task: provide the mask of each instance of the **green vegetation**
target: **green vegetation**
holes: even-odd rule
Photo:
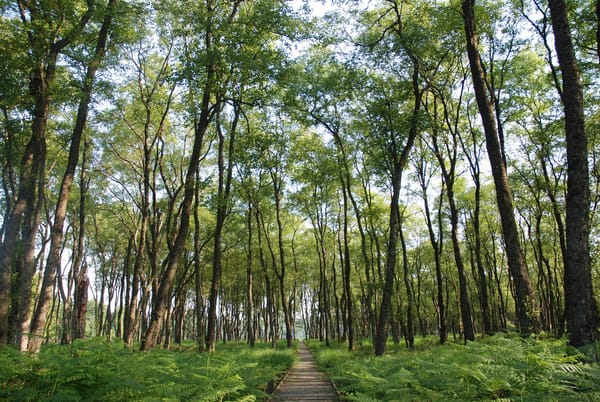
[[[547,339],[543,340],[524,339],[516,335],[503,334],[484,338],[477,342],[470,342],[466,345],[450,342],[444,345],[437,345],[433,337],[416,339],[416,350],[411,351],[403,347],[388,347],[390,353],[382,357],[372,357],[372,347],[363,343],[357,351],[349,352],[340,344],[327,348],[316,342],[309,342],[310,347],[315,351],[320,366],[326,370],[347,401],[480,401],[494,400],[515,401],[600,401],[600,365],[583,363],[583,354],[565,355],[564,340]]]
[[[156,350],[146,353],[134,352],[126,349],[122,342],[108,343],[99,338],[87,340],[79,340],[68,346],[52,345],[43,348],[38,358],[31,358],[11,348],[5,348],[0,351],[0,400],[39,401],[43,400],[64,401],[121,401],[125,400],[162,401],[192,400],[197,401],[248,401],[261,400],[267,395],[268,383],[279,376],[294,363],[295,350],[281,346],[272,350],[268,344],[257,344],[253,349],[244,344],[234,343],[221,345],[215,354],[198,353],[192,344],[175,350]]]

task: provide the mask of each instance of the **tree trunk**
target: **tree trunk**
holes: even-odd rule
[[[438,132],[434,131],[432,140],[433,144],[433,149],[441,169],[443,180],[445,184],[447,200],[450,212],[451,234],[454,258],[458,273],[460,309],[463,328],[464,341],[475,341],[475,336],[471,314],[471,309],[468,292],[467,280],[460,245],[460,240],[458,236],[459,211],[456,205],[454,190],[454,186],[456,178],[457,144],[456,132],[451,132],[450,144],[446,143],[445,145],[448,155],[442,155],[438,143]]]
[[[533,290],[522,253],[513,206],[512,196],[499,142],[494,106],[494,95],[487,90],[486,77],[482,64],[478,48],[478,38],[475,25],[474,6],[475,0],[463,0],[462,7],[467,46],[467,50],[476,98],[485,133],[487,150],[495,185],[498,208],[500,214],[509,269],[512,278],[515,285],[515,299],[517,319],[520,332],[525,335],[538,331],[538,321],[535,315],[535,299]]]
[[[196,185],[196,177],[200,162],[201,151],[204,141],[204,136],[208,128],[209,123],[212,118],[212,112],[210,106],[212,91],[212,81],[214,74],[214,66],[210,65],[208,69],[208,74],[200,109],[200,115],[194,126],[194,138],[192,152],[187,172],[185,177],[184,192],[184,197],[181,203],[180,225],[173,246],[168,255],[166,268],[160,279],[159,287],[154,299],[150,322],[140,349],[146,351],[151,350],[156,345],[159,335],[161,323],[171,296],[171,288],[179,265],[179,261],[184,249],[187,238]],[[206,35],[207,49],[211,49],[210,35]]]
[[[396,142],[392,141],[393,145],[390,154],[393,164],[391,175],[392,193],[390,204],[390,218],[388,244],[384,286],[379,315],[377,323],[374,345],[376,355],[383,355],[386,349],[387,331],[388,321],[392,310],[391,304],[395,275],[396,255],[399,226],[399,197],[401,185],[402,172],[407,162],[409,153],[413,145],[418,132],[419,112],[420,112],[422,93],[418,87],[419,73],[419,65],[417,59],[413,59],[413,75],[412,79],[414,100],[414,105],[410,125],[409,134],[403,149],[399,154]]]
[[[439,234],[437,239],[434,229],[427,191],[429,186],[430,176],[427,172],[423,154],[418,162],[417,172],[421,188],[426,221],[430,243],[433,249],[435,268],[437,296],[437,307],[439,339],[440,344],[444,344],[447,340],[448,334],[446,305],[444,301],[444,296],[443,292],[444,288],[441,259],[443,248],[443,241],[442,218],[441,214],[443,198],[443,187],[440,193],[439,202],[437,213],[437,221]]]
[[[201,252],[205,243],[201,244],[200,239],[201,227],[199,213],[200,204],[199,189],[199,184],[200,178],[197,171],[194,204],[194,264],[195,286],[195,303],[196,325],[196,339],[199,352],[203,352],[205,349],[205,338],[206,334],[205,319],[205,303],[203,291],[203,282],[201,260]]]
[[[286,266],[283,236],[283,223],[281,217],[281,200],[283,179],[274,172],[272,170],[271,175],[273,180],[277,227],[278,239],[279,269],[279,273],[276,269],[276,275],[279,280],[279,286],[282,310],[284,315],[284,320],[286,332],[286,341],[287,347],[293,347],[293,328],[291,320],[291,314],[287,300],[285,287],[286,271]],[[273,267],[277,267],[275,263]]]
[[[86,224],[86,196],[89,184],[86,172],[89,147],[89,142],[84,139],[84,148],[82,158],[80,177],[79,221],[77,239],[77,245],[74,251],[74,256],[73,264],[74,274],[73,272],[75,291],[74,296],[73,339],[79,339],[85,338],[88,292],[89,280],[87,274],[87,264],[84,260],[84,247]]]
[[[406,314],[406,325],[405,336],[407,348],[413,351],[414,347],[415,332],[414,315],[414,293],[411,285],[410,278],[408,258],[407,247],[404,237],[404,234],[401,221],[400,220],[399,229],[399,239],[401,244],[403,261],[402,263],[403,269],[403,281],[407,295]]]
[[[346,321],[348,341],[348,350],[352,351],[354,347],[353,298],[351,284],[351,266],[349,240],[348,215],[348,195],[350,186],[349,177],[349,173],[347,171],[346,180],[341,180],[347,184],[343,188],[343,252],[344,285],[346,305]]]
[[[254,348],[256,337],[254,325],[254,305],[253,282],[253,247],[252,243],[253,239],[252,216],[253,212],[252,203],[250,200],[248,207],[247,214],[247,228],[248,232],[247,253],[247,264],[246,269],[247,273],[246,296],[246,301],[247,305],[246,311],[247,337],[249,346]]]
[[[564,107],[567,155],[567,174],[566,224],[567,260],[564,278],[565,308],[570,345],[580,347],[593,343],[598,337],[597,330],[599,323],[597,305],[593,295],[589,241],[589,202],[590,196],[587,142],[583,104],[583,96],[579,72],[570,32],[566,2],[562,0],[548,0],[550,9],[556,50],[562,75],[562,102]]]
[[[230,131],[227,155],[227,166],[225,166],[225,149],[226,141],[221,126],[220,111],[217,112],[218,156],[218,184],[216,222],[213,237],[214,243],[212,273],[211,285],[209,297],[208,323],[206,345],[209,352],[214,352],[216,344],[217,307],[222,267],[222,247],[221,243],[222,233],[229,206],[235,144],[235,136],[241,111],[240,107],[237,104],[234,108],[234,115]]]
[[[107,7],[105,17],[99,33],[94,55],[88,66],[82,88],[82,97],[79,104],[75,125],[72,135],[67,164],[60,188],[52,227],[51,242],[42,289],[42,296],[35,311],[31,332],[34,336],[29,342],[28,349],[32,352],[38,353],[41,345],[41,337],[46,321],[46,316],[50,301],[51,291],[54,285],[55,272],[61,263],[61,252],[64,235],[63,231],[70,191],[79,158],[80,145],[87,119],[95,76],[105,52],[107,39],[112,21],[112,10],[117,0],[110,0]],[[66,319],[70,322],[70,295],[65,295],[65,304],[67,315]],[[70,340],[71,337],[69,333],[66,340]]]
[[[23,265],[20,277],[21,311],[19,315],[20,324],[20,333],[28,333],[29,311],[24,305],[31,302],[31,285],[34,273],[35,238],[39,224],[39,209],[43,201],[46,149],[46,128],[51,100],[49,89],[54,80],[58,55],[81,33],[92,15],[94,2],[88,2],[89,7],[82,15],[78,23],[62,38],[48,38],[42,33],[37,31],[38,19],[41,19],[38,8],[19,2],[22,21],[30,27],[28,39],[35,65],[32,70],[29,84],[30,94],[33,100],[31,137],[26,146],[22,157],[18,196],[5,228],[4,238],[0,248],[0,345],[7,343],[9,325],[8,320],[11,297],[11,278],[13,265],[17,257],[17,244],[23,218],[25,216],[22,253]],[[21,350],[28,340],[21,335],[19,341]],[[35,322],[37,332],[41,335],[44,329]],[[49,306],[45,303],[45,314]],[[47,267],[52,271],[56,267]]]

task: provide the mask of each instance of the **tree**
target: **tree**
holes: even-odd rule
[[[580,347],[593,343],[598,337],[598,309],[593,293],[590,262],[589,239],[589,176],[587,143],[583,105],[583,94],[580,79],[580,74],[571,37],[566,1],[562,0],[548,0],[550,9],[556,49],[562,77],[562,89],[561,98],[564,110],[566,138],[567,164],[566,234],[567,252],[564,281],[566,318],[570,345]]]
[[[352,236],[349,229],[351,217],[347,214],[351,205],[361,239],[361,248],[365,273],[369,273],[369,259],[366,248],[367,242],[360,208],[353,187],[354,179],[352,172],[354,145],[349,132],[350,104],[357,72],[347,70],[328,49],[315,48],[307,61],[300,66],[297,79],[293,83],[293,91],[296,97],[292,109],[299,109],[299,113],[307,118],[310,123],[315,124],[325,129],[333,138],[336,149],[336,158],[341,169],[339,174],[342,190],[342,249],[340,257],[343,268],[343,273],[345,309],[344,317],[348,339],[348,350],[354,350],[354,334],[353,299],[351,285],[351,265],[350,240]],[[371,302],[366,303],[370,317],[372,314]]]
[[[218,109],[216,115],[216,120],[218,139],[218,150],[217,158],[218,180],[216,199],[216,216],[215,229],[213,235],[214,246],[213,250],[212,275],[209,299],[208,322],[206,345],[209,352],[214,352],[216,345],[216,336],[217,304],[221,279],[222,263],[221,259],[222,247],[221,241],[223,229],[229,209],[234,159],[234,154],[236,143],[236,138],[241,111],[240,105],[233,105],[233,116],[231,124],[227,129],[222,128],[222,122],[221,113]],[[224,134],[225,129],[228,132],[228,138],[226,139]]]
[[[459,213],[455,196],[455,186],[457,179],[457,166],[459,137],[457,124],[459,115],[457,110],[456,119],[451,120],[449,107],[441,97],[443,123],[439,123],[440,118],[438,114],[437,98],[433,98],[433,111],[429,111],[434,119],[431,140],[431,148],[438,161],[444,181],[450,216],[452,245],[455,262],[458,272],[461,319],[463,326],[464,341],[475,341],[475,335],[472,321],[471,308],[469,299],[465,266],[462,256],[460,242],[458,235]],[[445,125],[448,133],[443,133],[436,127]],[[444,142],[440,145],[440,139]],[[463,96],[461,92],[459,99]]]
[[[202,11],[206,13],[206,25],[201,27],[200,38],[196,38],[196,43],[207,57],[200,60],[200,64],[196,65],[201,71],[187,71],[188,84],[192,88],[191,92],[201,90],[199,106],[192,106],[193,131],[194,135],[192,149],[185,177],[183,198],[180,205],[181,212],[179,225],[174,242],[168,254],[166,266],[159,281],[157,292],[154,297],[150,322],[141,346],[141,350],[151,350],[157,344],[162,321],[166,312],[171,295],[171,290],[185,246],[193,210],[193,203],[198,171],[206,133],[219,105],[213,105],[218,76],[216,69],[217,60],[212,52],[215,45],[214,41],[212,24],[215,13],[215,7],[210,0]],[[196,60],[187,60],[192,66]]]
[[[423,200],[423,207],[429,239],[433,254],[434,260],[436,284],[436,294],[439,340],[440,344],[444,344],[447,340],[448,335],[447,308],[447,301],[444,300],[444,284],[442,268],[443,238],[444,234],[442,220],[443,190],[443,183],[438,197],[437,210],[433,216],[430,205],[428,193],[432,179],[434,175],[433,168],[434,161],[428,160],[426,147],[420,139],[417,143],[419,152],[414,161],[416,173],[421,190],[421,196]],[[434,218],[437,225],[437,236],[435,231]]]
[[[462,9],[469,62],[475,94],[485,134],[487,150],[496,189],[496,197],[502,224],[505,245],[510,273],[515,285],[515,299],[519,329],[521,333],[526,334],[538,331],[537,317],[535,315],[535,298],[521,248],[512,199],[506,168],[499,141],[494,103],[496,98],[489,90],[487,79],[478,48],[478,38],[475,20],[475,0],[462,0]]]
[[[81,91],[82,95],[80,100],[70,146],[67,166],[61,184],[52,227],[51,242],[47,263],[41,290],[42,294],[34,313],[31,329],[31,335],[27,347],[30,352],[39,352],[41,345],[47,317],[47,312],[51,302],[57,268],[61,265],[61,256],[64,224],[66,216],[70,190],[79,157],[79,151],[88,114],[95,76],[105,53],[113,16],[116,6],[116,0],[109,0],[104,12],[105,16],[100,29],[93,56],[88,65]],[[25,350],[26,333],[29,319],[31,280],[32,275],[28,275],[22,291],[21,306],[21,350]],[[71,338],[70,329],[71,316],[70,311],[70,295],[65,298],[65,316],[67,328],[62,329],[66,332],[63,342],[70,343]],[[94,10],[90,6],[89,13]]]
[[[0,250],[0,344],[8,343],[8,315],[10,300],[11,273],[15,263],[20,258],[22,262],[22,274],[21,287],[31,286],[31,279],[35,271],[35,240],[40,221],[40,215],[43,197],[46,150],[46,131],[52,99],[52,87],[57,74],[57,62],[62,52],[78,38],[92,17],[95,7],[95,1],[88,1],[84,6],[76,2],[70,2],[61,6],[67,9],[68,13],[59,12],[49,9],[41,9],[32,4],[18,1],[17,6],[20,20],[23,25],[22,30],[27,37],[29,57],[29,87],[31,99],[31,133],[24,150],[21,160],[18,194],[9,217]],[[23,246],[20,252],[16,249],[21,228]],[[56,268],[51,267],[49,274]]]

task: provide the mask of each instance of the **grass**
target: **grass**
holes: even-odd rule
[[[78,340],[71,346],[49,345],[42,350],[38,358],[30,357],[10,348],[0,348],[0,400],[21,401],[238,401],[250,401],[263,400],[267,395],[267,385],[292,366],[295,360],[295,350],[281,346],[274,350],[268,344],[257,344],[253,349],[244,344],[218,345],[217,350],[214,354],[196,352],[193,344],[176,351],[158,350],[144,353],[125,349],[123,343],[108,343],[100,339]]]
[[[490,337],[466,345],[451,343],[441,346],[436,344],[434,338],[420,339],[415,351],[390,346],[391,351],[383,357],[375,357],[369,344],[364,342],[355,352],[349,352],[340,344],[327,349],[318,342],[309,342],[310,347],[315,351],[319,365],[326,370],[346,401],[549,401],[600,401],[600,368],[598,364],[583,363],[584,357],[580,355],[566,355],[564,340],[547,340],[525,339],[513,334],[503,334]]]

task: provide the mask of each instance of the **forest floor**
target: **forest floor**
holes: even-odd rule
[[[347,350],[347,344],[333,342],[330,348],[317,341],[307,341],[308,345],[314,353],[319,366],[329,375],[343,401],[420,401],[442,402],[461,401],[512,401],[541,402],[600,401],[600,364],[592,362],[576,350],[567,348],[565,339],[535,337],[523,338],[515,333],[481,337],[475,342],[464,344],[459,340],[451,340],[440,346],[436,337],[416,338],[415,350],[408,350],[403,343],[396,345],[389,343],[386,356],[374,357],[372,343],[362,340],[352,352]]]
[[[123,342],[107,342],[101,337],[75,341],[72,345],[49,344],[43,346],[39,356],[35,357],[24,354],[11,347],[0,347],[0,401],[214,401],[261,401],[269,398],[269,386],[291,368],[296,361],[296,348],[286,348],[284,343],[280,343],[272,350],[270,343],[257,343],[253,349],[244,343],[218,344],[216,353],[198,353],[195,343],[191,342],[165,350],[161,349],[144,352],[125,348]]]
[[[304,345],[288,349],[282,341],[274,350],[269,343],[257,343],[253,349],[244,343],[218,344],[216,353],[198,353],[195,343],[147,352],[125,349],[123,342],[108,342],[100,338],[80,340],[71,345],[45,344],[39,356],[33,357],[19,352],[13,347],[0,347],[0,401],[212,401],[273,401],[342,401],[425,401],[440,402],[463,401],[561,401],[600,401],[600,364],[592,363],[576,351],[565,349],[566,340],[540,337],[522,338],[516,334],[497,334],[464,344],[459,340],[451,340],[441,346],[435,337],[417,338],[415,350],[407,350],[404,344],[394,345],[390,342],[385,356],[375,357],[369,340],[358,341],[354,351],[347,351],[347,344],[333,342],[330,348],[317,341],[305,342],[315,356],[316,363]],[[278,393],[272,396],[270,385],[282,379],[283,373],[289,373],[285,382],[280,383]],[[334,392],[327,378],[335,385]]]
[[[273,395],[271,401],[276,402],[307,402],[311,401],[328,402],[338,401],[337,394],[332,384],[327,378],[326,374],[318,368],[315,359],[308,347],[303,342],[298,349],[298,356],[299,362],[293,367],[291,372],[279,385]]]

